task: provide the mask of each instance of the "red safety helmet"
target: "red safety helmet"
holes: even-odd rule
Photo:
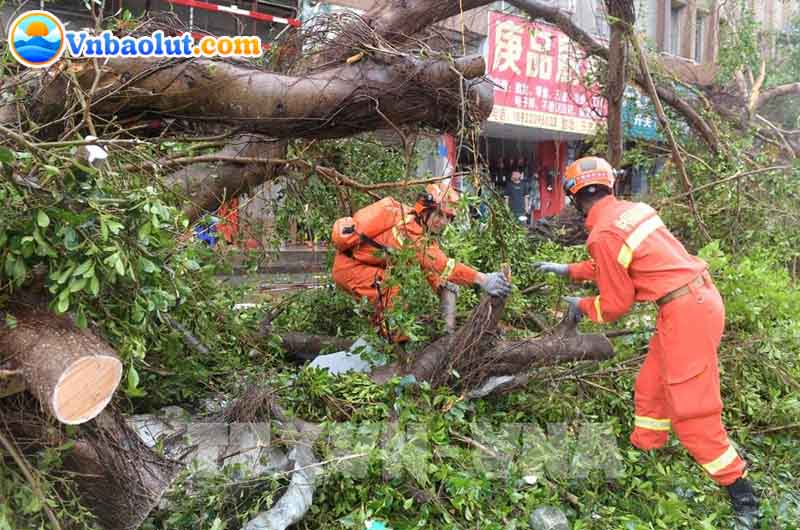
[[[459,193],[448,184],[430,184],[426,186],[425,191],[420,194],[415,205],[415,210],[417,214],[422,214],[426,209],[436,208],[443,212],[446,216],[455,217],[455,206],[459,199]]]
[[[613,190],[616,172],[609,163],[605,159],[598,157],[584,157],[574,162],[567,167],[563,185],[565,191],[568,195],[573,196],[583,189],[591,185],[601,185],[609,188]]]

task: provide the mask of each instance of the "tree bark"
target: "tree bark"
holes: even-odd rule
[[[507,342],[499,339],[497,327],[503,314],[506,298],[485,295],[467,322],[454,333],[432,343],[419,352],[409,366],[396,363],[372,371],[372,379],[379,384],[399,375],[413,375],[417,381],[429,382],[433,386],[449,385],[466,392],[480,387],[493,377],[502,376],[515,376],[528,370],[538,364],[564,362],[574,360],[599,360],[612,357],[615,353],[609,341],[604,335],[581,335],[576,332],[575,324],[564,321],[549,335],[537,340]]]
[[[18,371],[27,388],[50,414],[60,422],[71,425],[85,423],[98,415],[110,401],[121,379],[122,365],[116,354],[110,346],[87,330],[79,330],[67,316],[57,316],[42,309],[17,308],[11,311],[17,326],[10,328],[4,324],[0,330],[0,349],[5,355],[5,366]]]
[[[606,94],[608,105],[608,159],[612,166],[616,168],[620,167],[623,155],[624,137],[622,119],[623,98],[626,85],[628,52],[627,34],[635,22],[635,14],[632,0],[605,0],[606,11],[610,22],[611,33],[610,37],[607,70]]]
[[[352,339],[320,335],[316,335],[294,332],[279,333],[282,340],[282,348],[295,359],[301,361],[310,361],[320,355],[323,350],[338,351],[348,350],[354,342]]]
[[[118,413],[104,412],[94,421],[84,427],[74,448],[65,459],[65,468],[76,473],[76,483],[83,504],[87,506],[98,519],[105,530],[133,530],[138,528],[160,501],[162,497],[177,475],[180,466],[175,462],[163,458],[146,447]]]
[[[275,164],[248,164],[217,162],[204,162],[190,165],[172,173],[165,178],[165,184],[182,193],[185,197],[184,214],[193,222],[206,213],[216,211],[223,202],[255,188],[267,181],[276,178],[279,174],[279,166]],[[216,154],[220,156],[268,159],[284,159],[286,154],[286,142],[267,139],[255,135],[247,134],[236,138]]]
[[[267,72],[239,64],[207,60],[193,60],[184,62],[149,60],[110,60],[102,65],[98,90],[91,105],[93,114],[121,118],[147,113],[235,126],[243,132],[263,134],[273,138],[328,138],[343,137],[391,125],[397,126],[410,123],[446,130],[457,130],[463,102],[469,105],[476,121],[487,118],[492,109],[492,89],[490,84],[479,80],[464,87],[465,101],[460,101],[461,81],[479,78],[486,70],[481,56],[460,57],[453,62],[438,59],[420,60],[404,56],[380,61],[365,59],[354,64],[347,64],[307,77],[295,77]],[[42,87],[32,108],[40,110],[37,116],[40,121],[58,119],[63,113],[64,95],[69,78],[62,76]],[[87,88],[95,82],[95,71],[92,62],[78,62],[76,69],[80,85]]]
[[[177,475],[180,465],[148,449],[117,411],[105,410],[93,420],[76,427],[74,431],[67,432],[51,420],[37,413],[34,400],[26,393],[0,401],[0,429],[9,433],[24,454],[32,454],[45,447],[64,447],[61,467],[50,472],[65,475],[73,483],[83,505],[93,513],[104,530],[133,530],[139,527],[159,502]]]
[[[0,398],[7,397],[19,393],[24,392],[27,387],[27,385],[20,370],[9,370],[0,368]]]

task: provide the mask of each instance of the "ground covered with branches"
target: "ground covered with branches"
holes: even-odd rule
[[[643,306],[613,328],[627,332],[613,339],[618,356],[602,363],[582,363],[538,370],[526,388],[503,396],[469,401],[452,390],[397,379],[380,387],[363,375],[332,376],[322,371],[298,368],[280,349],[280,332],[301,331],[350,337],[367,336],[386,357],[394,354],[368,327],[369,309],[331,288],[307,291],[241,311],[232,308],[248,294],[247,287],[227,288],[216,280],[231,255],[216,253],[185,236],[190,227],[157,186],[130,173],[98,172],[74,166],[36,190],[6,177],[0,188],[5,222],[1,231],[4,292],[33,273],[53,298],[53,310],[70,313],[112,341],[126,364],[125,386],[115,405],[127,412],[145,412],[176,404],[198,411],[206,399],[241,395],[251,384],[267,389],[271,399],[252,405],[247,421],[271,418],[268,404],[272,398],[300,418],[347,431],[345,436],[321,436],[314,445],[326,462],[313,507],[299,528],[360,528],[368,520],[384,520],[394,528],[525,528],[530,511],[542,505],[561,506],[577,528],[720,528],[730,512],[724,498],[674,440],[664,451],[647,455],[630,447],[633,380],[654,323],[654,310]],[[796,287],[796,217],[784,200],[796,179],[779,170],[741,194],[736,208],[728,206],[737,193],[736,180],[714,185],[721,177],[692,167],[699,186],[710,185],[697,195],[715,240],[701,242],[682,203],[670,199],[670,178],[665,178],[653,202],[660,203],[664,217],[707,260],[726,302],[728,323],[721,353],[725,422],[753,465],[752,476],[762,491],[769,519],[792,529],[800,509],[796,440],[800,416],[798,344],[800,300]],[[488,271],[510,262],[515,286],[502,326],[508,336],[535,336],[554,326],[560,317],[559,297],[579,288],[534,273],[531,264],[536,260],[571,261],[584,257],[584,249],[540,241],[516,225],[496,202],[487,218],[470,220],[468,199],[457,222],[444,233],[444,245],[453,256]],[[278,497],[289,479],[285,474],[244,481],[232,468],[186,490],[179,480],[168,495],[171,508],[153,513],[144,528],[237,528]],[[45,502],[68,528],[92,527],[90,515],[77,509],[67,475],[59,473],[59,454],[69,448],[57,446],[30,458],[38,492],[15,464],[3,466],[1,528],[35,527],[46,520]],[[412,350],[443,334],[435,298],[417,267],[400,256],[393,279],[405,287],[390,321],[412,337]],[[325,148],[359,182],[376,183],[404,168],[405,156],[366,139],[332,143]],[[315,200],[315,226],[321,234],[340,210],[342,198],[325,178],[305,175],[306,184],[284,207]],[[19,149],[1,151],[5,176],[11,167],[48,168]],[[606,447],[618,447],[612,462],[585,461],[599,439],[584,435],[588,425]],[[528,448],[513,433],[517,424],[541,428],[540,443]],[[407,432],[398,447],[368,433],[388,427]],[[462,318],[478,301],[478,293],[466,288],[458,301]],[[261,337],[258,322],[271,314],[273,335]],[[73,146],[48,151],[53,160],[66,159]],[[176,322],[208,349],[194,348]],[[739,219],[742,229],[732,229],[731,219]],[[784,230],[763,229],[772,222]],[[359,455],[353,462],[338,458]]]
[[[394,147],[371,135],[339,140],[282,140],[312,134],[307,128],[279,130],[266,122],[257,124],[282,139],[268,146],[228,130],[199,133],[191,121],[176,120],[171,134],[138,138],[102,105],[89,109],[81,93],[109,103],[107,95],[81,92],[81,80],[68,79],[67,109],[0,123],[0,325],[14,329],[13,305],[35,299],[110,342],[125,365],[123,383],[112,406],[128,416],[178,406],[207,422],[267,423],[274,428],[273,443],[284,449],[296,444],[286,415],[318,424],[323,431],[308,443],[321,460],[313,506],[297,528],[363,528],[368,521],[381,521],[393,529],[526,529],[532,510],[553,505],[566,512],[574,529],[724,528],[731,522],[727,500],[673,439],[666,449],[648,455],[630,447],[633,382],[655,322],[655,308],[642,306],[609,329],[583,323],[580,330],[610,334],[617,354],[612,360],[536,368],[524,388],[497,396],[471,399],[461,392],[457,370],[443,375],[441,387],[399,376],[379,386],[366,375],[336,375],[301,367],[283,348],[282,336],[293,331],[366,339],[374,346],[374,361],[393,360],[398,352],[376,336],[369,322],[372,309],[329,287],[282,296],[254,296],[252,285],[231,286],[219,276],[256,265],[264,258],[227,247],[212,250],[192,237],[193,228],[223,199],[231,181],[246,186],[280,178],[287,192],[276,209],[275,244],[286,239],[297,220],[323,242],[334,219],[389,193],[409,203],[420,186],[400,185],[414,173],[416,126],[454,126],[466,144],[475,136],[465,112],[425,113],[437,100],[430,91],[413,92],[416,116],[403,106],[393,109]],[[668,116],[674,126],[686,174],[671,163],[651,183],[650,201],[690,250],[706,259],[726,303],[727,325],[721,351],[724,421],[752,466],[751,475],[764,501],[764,528],[797,528],[800,517],[800,461],[796,450],[800,421],[800,297],[798,290],[800,181],[790,132],[770,135],[752,124],[724,119],[709,106],[691,107],[704,93],[686,88],[686,100],[675,95]],[[495,196],[480,219],[477,197],[465,197],[457,221],[443,234],[443,246],[451,256],[488,272],[510,264],[514,286],[499,329],[509,339],[547,335],[563,316],[559,297],[585,289],[536,273],[531,264],[540,260],[570,262],[586,257],[582,245],[561,246],[557,241],[577,242],[572,227],[529,231],[518,226]],[[0,398],[0,528],[94,529],[98,523],[79,502],[75,485],[82,477],[64,465],[86,431],[55,424],[23,395]],[[218,472],[184,470],[142,528],[236,530],[270,507],[291,486],[291,470],[253,477],[234,464]],[[337,67],[325,82],[378,78],[378,92],[397,79],[423,79],[445,87],[448,102],[481,75],[475,59],[457,64],[437,52],[431,71],[416,70],[429,48],[415,41],[416,56],[378,24],[354,20],[356,45],[326,35],[324,44],[365,49],[352,57],[355,72]],[[411,354],[444,334],[437,301],[408,251],[395,257],[390,281],[404,288],[388,318],[391,326],[409,336]],[[350,85],[342,98],[313,109],[325,121],[347,106],[354,120],[331,127],[330,136],[388,126],[379,100],[354,98]],[[750,25],[722,48],[720,80],[754,79],[761,62]],[[292,69],[261,63],[247,74],[262,82],[265,95],[285,81],[273,71],[320,72],[341,51],[334,46]],[[106,131],[109,165],[98,170],[80,161],[76,129]],[[219,170],[226,186],[182,190],[171,171],[190,165],[203,178]],[[625,150],[623,164],[648,163],[671,152],[661,144],[644,144]],[[798,112],[763,105],[764,119],[795,128]],[[477,291],[462,288],[458,304],[461,322],[481,300]],[[752,92],[786,85],[797,76],[769,74]],[[607,152],[603,131],[585,149],[590,155]],[[55,136],[44,133],[41,126],[50,118],[64,126]],[[405,21],[413,34],[436,18]],[[413,13],[434,13],[419,2],[403,2]],[[136,21],[122,20],[122,32],[142,32]],[[229,65],[206,68],[225,82]],[[663,95],[669,74],[653,71]],[[463,177],[474,184],[484,177],[478,168]],[[699,135],[680,121],[703,121]],[[175,101],[165,98],[159,112],[170,112]],[[257,306],[243,309],[235,304],[256,298]],[[3,90],[24,92],[25,80]],[[440,2],[451,15],[457,13],[453,3]],[[3,73],[19,70],[2,63]]]

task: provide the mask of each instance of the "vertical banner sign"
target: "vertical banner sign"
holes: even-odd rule
[[[595,90],[581,85],[580,77],[588,68],[588,60],[576,58],[569,38],[557,28],[499,12],[490,11],[487,50],[488,74],[495,84],[494,95],[494,107],[489,120],[494,122],[587,135],[595,131],[597,124],[597,112],[604,114],[606,109],[605,99]]]

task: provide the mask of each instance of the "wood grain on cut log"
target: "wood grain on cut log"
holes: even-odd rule
[[[98,415],[109,403],[122,377],[122,364],[112,348],[88,330],[80,330],[67,316],[57,316],[43,309],[29,308],[20,308],[12,311],[16,324],[13,328],[6,326],[0,327],[0,351],[5,355],[5,364],[20,374],[27,388],[51,415],[62,423],[75,425],[87,422]]]

